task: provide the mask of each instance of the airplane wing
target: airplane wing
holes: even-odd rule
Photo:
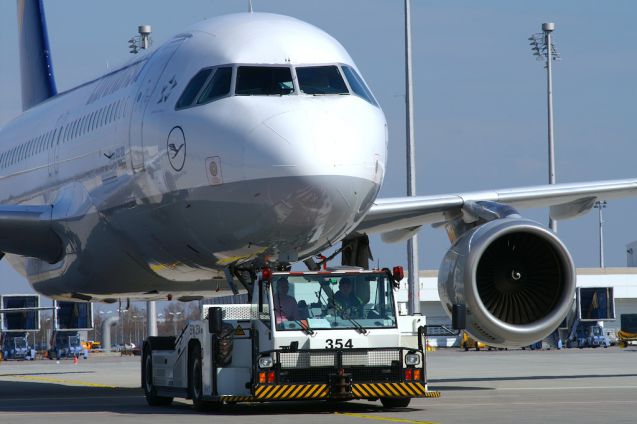
[[[0,205],[0,257],[6,253],[34,257],[50,263],[55,263],[63,256],[64,246],[61,238],[53,228],[52,215],[53,207],[49,205]]]
[[[366,216],[354,231],[358,233],[381,233],[385,242],[397,242],[410,237],[417,232],[422,225],[442,223],[446,221],[445,214],[460,212],[467,202],[488,201],[505,204],[518,208],[541,207],[550,207],[550,214],[552,218],[561,220],[576,217],[589,211],[597,200],[607,200],[637,195],[637,179],[626,179],[581,183],[570,183],[495,190],[426,196],[377,199]]]

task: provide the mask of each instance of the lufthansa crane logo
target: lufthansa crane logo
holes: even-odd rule
[[[167,153],[170,165],[176,171],[181,171],[185,163],[186,153],[186,144],[184,134],[182,128],[176,125],[171,131],[167,140]]]

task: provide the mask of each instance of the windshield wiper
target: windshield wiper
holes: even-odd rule
[[[294,322],[301,327],[301,329],[305,334],[310,335],[314,335],[315,333],[315,331],[314,330],[310,328],[308,320],[305,320],[305,323],[302,322],[302,320],[295,320]]]
[[[333,296],[332,298],[332,307],[339,312],[341,317],[351,322],[357,332],[364,335],[368,333],[368,330],[363,327],[360,323],[349,316],[349,314],[344,314],[344,312],[346,312],[344,308],[334,302]]]
[[[368,333],[368,330],[365,328],[357,321],[352,318],[348,316],[346,317],[342,315],[345,319],[349,320],[355,328],[357,332],[364,335]]]

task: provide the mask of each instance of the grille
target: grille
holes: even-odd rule
[[[291,352],[287,351],[276,351],[276,361],[279,371],[279,383],[293,383],[330,384],[332,378],[338,374],[339,368],[343,368],[345,374],[351,376],[352,382],[361,383],[373,382],[398,381],[402,380],[401,369],[402,359],[405,354],[414,351],[400,348],[386,348],[388,349],[356,350],[316,350]]]
[[[388,349],[386,350],[373,350],[365,352],[349,351],[343,351],[342,356],[342,364],[344,367],[353,366],[390,366],[400,361],[400,351],[395,349]]]
[[[279,373],[279,383],[330,383],[330,376],[337,375],[337,368],[333,367],[314,367],[316,368],[298,369],[282,369]],[[391,367],[373,367],[359,366],[344,369],[345,373],[351,375],[352,382],[366,382],[399,381],[401,377],[398,365]]]
[[[279,371],[279,383],[329,383],[330,374],[334,374],[336,372],[336,368],[332,367],[314,367],[316,368],[300,369],[287,369]]]
[[[336,367],[336,353],[327,351],[325,352],[313,352],[302,351],[298,352],[283,352],[279,353],[279,361],[282,369],[304,368],[317,367]]]
[[[399,381],[401,378],[399,366],[397,365],[390,367],[353,367],[350,369],[345,369],[345,373],[351,373],[353,382]]]
[[[257,305],[249,304],[235,304],[231,305],[204,305],[202,309],[206,312],[202,315],[207,316],[207,312],[209,308],[215,306],[222,307],[222,318],[225,320],[233,320],[242,321],[264,319],[269,319],[269,314],[268,305],[263,305],[263,312],[259,315],[258,307]]]

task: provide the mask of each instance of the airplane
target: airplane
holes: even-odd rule
[[[385,243],[406,240],[426,224],[445,228],[452,244],[440,267],[439,290],[444,308],[457,304],[467,305],[467,330],[490,345],[525,345],[550,333],[561,322],[570,307],[575,287],[575,268],[567,248],[553,232],[538,223],[522,218],[516,208],[549,207],[552,219],[573,218],[589,211],[597,200],[637,195],[637,179],[563,184],[416,197],[377,198],[387,166],[388,132],[384,113],[346,49],[337,40],[315,26],[287,16],[264,13],[239,13],[212,18],[187,28],[154,49],[147,50],[100,77],[60,93],[56,88],[42,0],[18,0],[19,43],[23,113],[0,129],[0,251],[39,293],[60,300],[112,302],[119,298],[146,300],[172,298],[173,294],[185,300],[222,289],[236,289],[235,280],[248,287],[262,268],[283,269],[301,260],[312,269],[320,265],[313,259],[324,250],[342,242],[346,265],[362,265],[369,234],[381,234]]]

